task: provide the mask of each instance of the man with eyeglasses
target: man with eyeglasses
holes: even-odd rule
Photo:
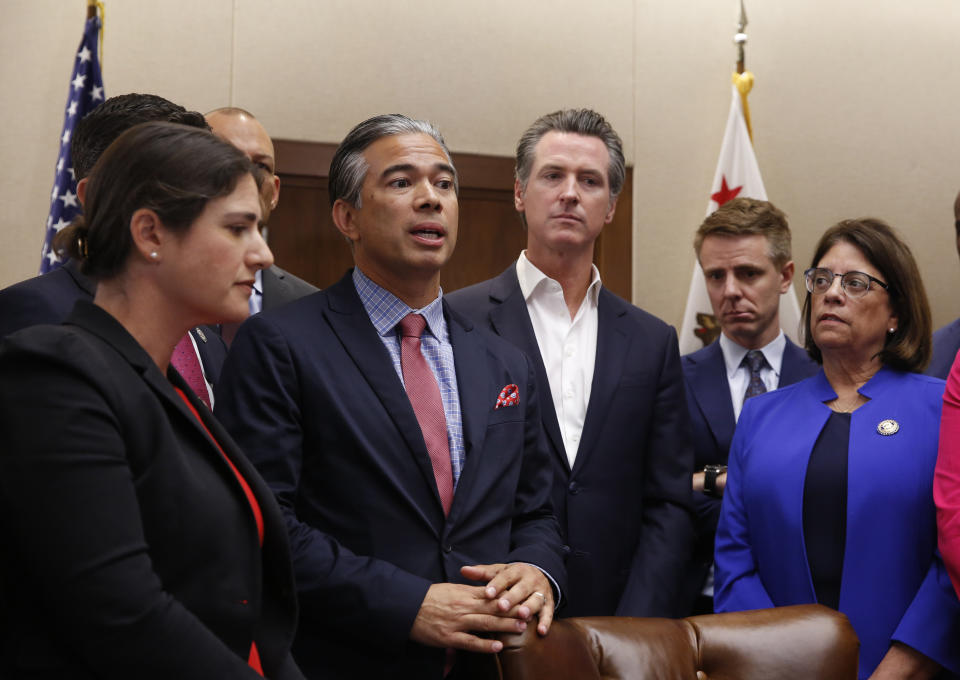
[[[705,276],[707,289],[713,311],[722,331],[718,341],[682,359],[695,456],[694,501],[697,511],[697,545],[687,573],[683,592],[685,613],[699,614],[713,612],[713,546],[726,477],[727,456],[737,420],[745,399],[803,379],[817,372],[817,365],[781,332],[779,316],[780,296],[789,291],[794,272],[789,228],[784,214],[769,202],[739,197],[724,204],[704,221],[695,235],[694,247]]]
[[[937,330],[933,335],[933,354],[926,372],[929,375],[945,379],[948,375],[955,358],[960,348],[960,318]],[[955,200],[954,207],[957,252],[960,256],[960,193],[958,193]]]

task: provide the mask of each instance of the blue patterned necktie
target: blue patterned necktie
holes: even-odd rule
[[[750,398],[765,393],[767,389],[761,377],[761,369],[768,364],[762,352],[758,350],[749,350],[740,364],[747,367],[750,373],[749,382],[744,394],[744,402]]]

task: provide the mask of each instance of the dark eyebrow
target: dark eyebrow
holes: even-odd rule
[[[239,220],[257,222],[261,221],[260,220],[255,213],[239,212],[235,212],[233,213],[229,213],[223,217],[226,221]]]
[[[387,167],[380,176],[384,178],[396,172],[412,172],[416,170],[416,167],[412,164],[396,164]],[[446,163],[437,163],[433,166],[435,170],[449,173],[455,175],[455,171],[453,167]]]

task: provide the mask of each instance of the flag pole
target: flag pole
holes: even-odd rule
[[[737,57],[736,72],[733,77],[733,82],[736,86],[740,94],[744,120],[749,137],[752,144],[752,128],[747,96],[752,88],[754,79],[753,74],[745,69],[745,46],[748,40],[745,30],[748,23],[743,0],[740,0],[740,14],[737,26],[737,31],[733,40],[737,48]]]
[[[744,32],[748,22],[743,1],[744,0],[740,0],[740,16],[738,22],[736,35],[734,37],[734,43],[737,47],[737,74],[743,74],[745,70],[745,45],[747,41],[747,36]]]

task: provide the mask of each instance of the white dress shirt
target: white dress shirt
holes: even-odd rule
[[[591,281],[583,301],[572,320],[565,300],[561,284],[547,276],[530,262],[522,251],[516,265],[520,288],[525,300],[547,376],[562,438],[569,465],[573,466],[578,449],[590,396],[597,349],[598,319],[598,298],[601,285],[599,271],[593,265]]]
[[[743,405],[744,395],[750,380],[750,372],[748,367],[741,364],[748,350],[721,333],[719,340],[725,363],[726,371],[736,420],[738,420]],[[781,330],[776,338],[767,345],[760,349],[766,359],[767,365],[760,369],[760,377],[766,387],[767,391],[775,390],[779,384],[783,355],[786,344],[785,336]]]
[[[255,282],[248,302],[251,317],[252,316],[259,313],[262,311],[263,298],[262,269],[257,269],[255,273]]]

